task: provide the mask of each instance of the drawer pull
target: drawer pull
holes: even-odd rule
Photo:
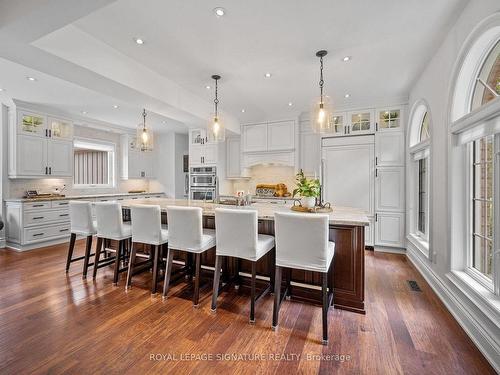
[[[43,233],[36,233],[32,235],[34,236],[33,237],[37,236],[41,236],[45,234]]]
[[[65,232],[70,230],[67,228],[65,229],[61,229],[60,232]]]
[[[37,204],[33,205],[33,207],[44,207],[44,205],[42,204]]]
[[[33,220],[43,219],[45,217],[42,216],[38,216],[40,217],[33,217]]]
[[[70,203],[66,202],[61,202],[63,203],[58,203],[56,204],[60,206],[64,205],[68,205]]]
[[[58,216],[62,217],[69,216],[69,214],[61,214]]]

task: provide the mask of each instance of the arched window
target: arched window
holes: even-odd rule
[[[500,213],[500,159],[494,156],[500,153],[500,12],[491,16],[476,28],[465,44],[458,62],[455,75],[456,79],[451,104],[450,117],[452,121],[450,128],[453,140],[450,155],[451,180],[449,185],[451,198],[452,229],[450,245],[452,260],[452,270],[465,271],[466,275],[496,294],[500,294],[500,255],[494,252],[500,242],[500,220],[494,218]]]
[[[423,99],[415,103],[411,112],[409,138],[409,150],[410,156],[408,166],[409,196],[409,212],[410,216],[409,225],[409,241],[422,252],[425,256],[429,257],[429,239],[430,201],[429,197],[430,187],[430,148],[431,126],[431,117],[427,103]]]

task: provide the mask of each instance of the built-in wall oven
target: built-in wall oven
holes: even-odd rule
[[[190,170],[190,199],[197,200],[213,200],[217,199],[217,176],[216,167],[192,167]]]

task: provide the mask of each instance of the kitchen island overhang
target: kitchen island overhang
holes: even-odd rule
[[[364,258],[365,244],[365,226],[370,225],[365,212],[359,209],[346,207],[334,207],[333,212],[329,213],[329,240],[336,242],[334,263],[329,272],[329,278],[333,278],[334,292],[334,306],[338,308],[364,314],[365,310],[364,297],[364,283],[365,265]],[[167,206],[182,206],[201,207],[203,211],[203,224],[205,228],[215,229],[215,209],[221,207],[228,208],[228,206],[201,201],[160,198],[161,199],[145,199],[125,200],[121,202],[124,212],[125,220],[129,219],[129,208],[133,205],[159,205],[162,211],[162,223],[167,225]],[[321,274],[313,272],[295,269],[290,271],[290,289],[291,297],[321,303]],[[237,209],[252,209],[258,211],[258,232],[264,234],[274,235],[274,212],[290,212],[290,206],[279,206],[269,203],[257,203],[249,206],[239,207],[233,206],[229,207]],[[250,285],[251,263],[245,260],[227,259],[225,266],[226,273],[234,276],[237,272],[243,285]],[[257,265],[257,274],[261,280],[267,280],[274,270],[272,267],[274,250],[262,258]],[[202,267],[213,269],[215,262],[215,251],[208,251],[201,256]],[[184,252],[176,252],[175,259],[187,263],[191,261]]]

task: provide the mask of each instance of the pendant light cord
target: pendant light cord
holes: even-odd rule
[[[143,130],[147,129],[146,128],[146,112],[144,108],[143,110]]]
[[[219,104],[218,95],[218,79],[215,79],[215,97],[214,101],[215,107],[215,118],[219,117],[218,116],[218,102]]]
[[[323,87],[324,83],[323,76],[323,56],[320,56],[320,79],[319,83],[320,89],[320,100],[322,104],[323,102]]]

